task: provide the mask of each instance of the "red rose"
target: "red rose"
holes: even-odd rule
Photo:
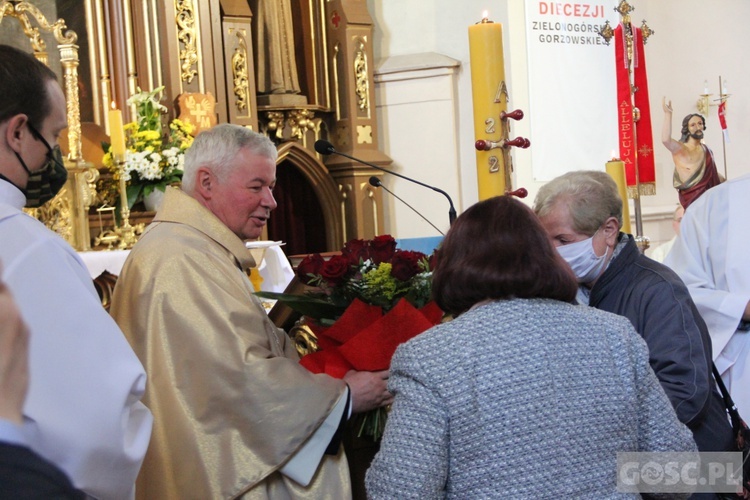
[[[392,258],[396,249],[396,241],[391,235],[380,235],[371,240],[369,244],[369,249],[370,257],[375,265],[384,262],[389,262]]]
[[[335,286],[343,282],[350,269],[349,259],[345,256],[341,255],[335,255],[324,263],[321,273],[322,276],[330,286]]]
[[[420,272],[419,261],[425,257],[424,253],[413,251],[406,251],[401,250],[396,251],[391,262],[392,266],[391,272],[392,276],[402,281],[407,281]]]
[[[320,275],[325,262],[320,254],[312,254],[307,256],[298,264],[296,272],[298,279],[308,286],[318,275]]]
[[[346,256],[349,260],[350,264],[354,265],[358,265],[361,259],[363,261],[369,259],[369,254],[367,242],[361,239],[353,239],[345,244],[342,250],[342,254]]]

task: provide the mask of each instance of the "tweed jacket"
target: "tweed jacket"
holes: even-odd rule
[[[627,319],[595,309],[544,299],[518,299],[493,302],[470,310],[453,321],[435,327],[399,347],[392,361],[389,389],[396,395],[380,450],[367,474],[368,495],[373,499],[492,498],[579,498],[628,497],[616,491],[616,452],[621,451],[698,451],[689,429],[681,423],[649,365],[647,347]]]

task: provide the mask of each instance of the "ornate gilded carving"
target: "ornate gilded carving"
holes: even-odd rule
[[[366,43],[363,38],[359,37],[355,40],[356,46],[354,61],[355,85],[355,91],[357,98],[357,103],[359,110],[368,111],[370,107],[369,96],[368,62],[366,52]]]
[[[78,198],[86,209],[95,203],[97,198],[96,183],[100,176],[99,171],[95,168],[87,168],[81,172],[76,174],[79,182],[77,182],[78,190]]]
[[[57,233],[67,241],[72,241],[73,237],[72,214],[72,210],[69,193],[67,187],[62,189],[57,196],[41,207],[32,209],[24,209],[25,212],[38,219],[44,222],[46,226]]]
[[[0,23],[5,15],[17,18],[22,26],[23,32],[29,39],[35,53],[44,53],[44,58],[43,62],[47,65],[46,54],[46,44],[40,34],[39,28],[33,27],[26,13],[30,14],[44,31],[53,33],[58,44],[75,44],[77,41],[77,34],[71,30],[67,30],[66,24],[63,19],[59,19],[54,23],[50,24],[42,12],[34,5],[28,2],[3,1],[0,5]],[[67,33],[62,33],[65,29]]]
[[[283,139],[283,133],[285,125],[285,120],[284,113],[279,111],[267,111],[266,114],[267,123],[266,128],[266,133],[269,134],[274,133],[275,137],[280,140]]]
[[[314,120],[314,113],[312,110],[304,109],[297,109],[288,111],[288,119],[287,119],[291,129],[291,137],[295,138],[298,140],[302,140],[305,133],[310,130],[314,130],[315,126]]]
[[[305,139],[305,134],[309,131],[319,131],[320,120],[315,118],[313,110],[307,109],[292,109],[285,111],[267,111],[265,114],[265,127],[261,123],[264,134],[273,135],[278,141],[288,141],[292,140],[301,141]]]
[[[60,45],[61,63],[64,69],[64,83],[66,96],[66,100],[68,124],[68,137],[69,151],[68,158],[74,162],[82,161],[82,139],[80,111],[78,65],[79,67],[78,51],[78,47],[74,45],[64,46]]]
[[[310,353],[316,352],[318,349],[318,341],[316,336],[310,328],[302,321],[298,321],[290,330],[289,334],[292,338],[296,349],[300,357],[302,357]]]
[[[198,71],[192,67],[197,65],[198,59],[197,48],[196,19],[192,0],[175,0],[177,35],[178,39],[183,45],[179,55],[181,63],[181,80],[191,83]]]
[[[249,97],[249,85],[248,72],[247,55],[246,30],[235,30],[238,45],[235,48],[231,59],[234,93],[237,98],[235,104],[239,111],[243,111],[248,107]]]

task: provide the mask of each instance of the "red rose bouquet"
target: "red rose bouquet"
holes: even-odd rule
[[[302,296],[258,291],[259,296],[279,300],[304,315],[307,325],[317,337],[318,350],[303,357],[300,363],[313,373],[325,373],[341,379],[351,369],[373,371],[389,369],[391,357],[399,345],[441,321],[443,313],[430,299],[431,287],[431,262],[434,258],[418,252],[397,249],[396,241],[390,236],[385,235],[369,240],[352,240],[346,243],[340,254],[325,260],[318,253],[307,256],[297,267],[297,277],[312,289]],[[364,418],[360,433],[379,440],[385,425],[385,412],[376,409]]]

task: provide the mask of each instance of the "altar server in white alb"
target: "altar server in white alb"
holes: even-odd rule
[[[750,217],[750,174],[712,188],[691,204],[682,221],[680,234],[665,261],[685,282],[698,309],[707,324],[712,339],[714,360],[742,416],[747,420],[750,416],[750,234],[748,221]]]
[[[53,72],[29,54],[0,44],[0,257],[3,267],[0,277],[15,298],[21,314],[29,329],[30,346],[29,353],[30,385],[23,412],[24,420],[22,431],[29,447],[66,472],[76,487],[99,499],[125,499],[133,496],[134,483],[149,442],[152,424],[151,414],[140,401],[146,383],[144,370],[119,328],[102,307],[86,268],[77,254],[62,238],[22,211],[25,206],[39,206],[56,194],[63,186],[67,175],[57,143],[62,130],[67,126],[65,98]]]

